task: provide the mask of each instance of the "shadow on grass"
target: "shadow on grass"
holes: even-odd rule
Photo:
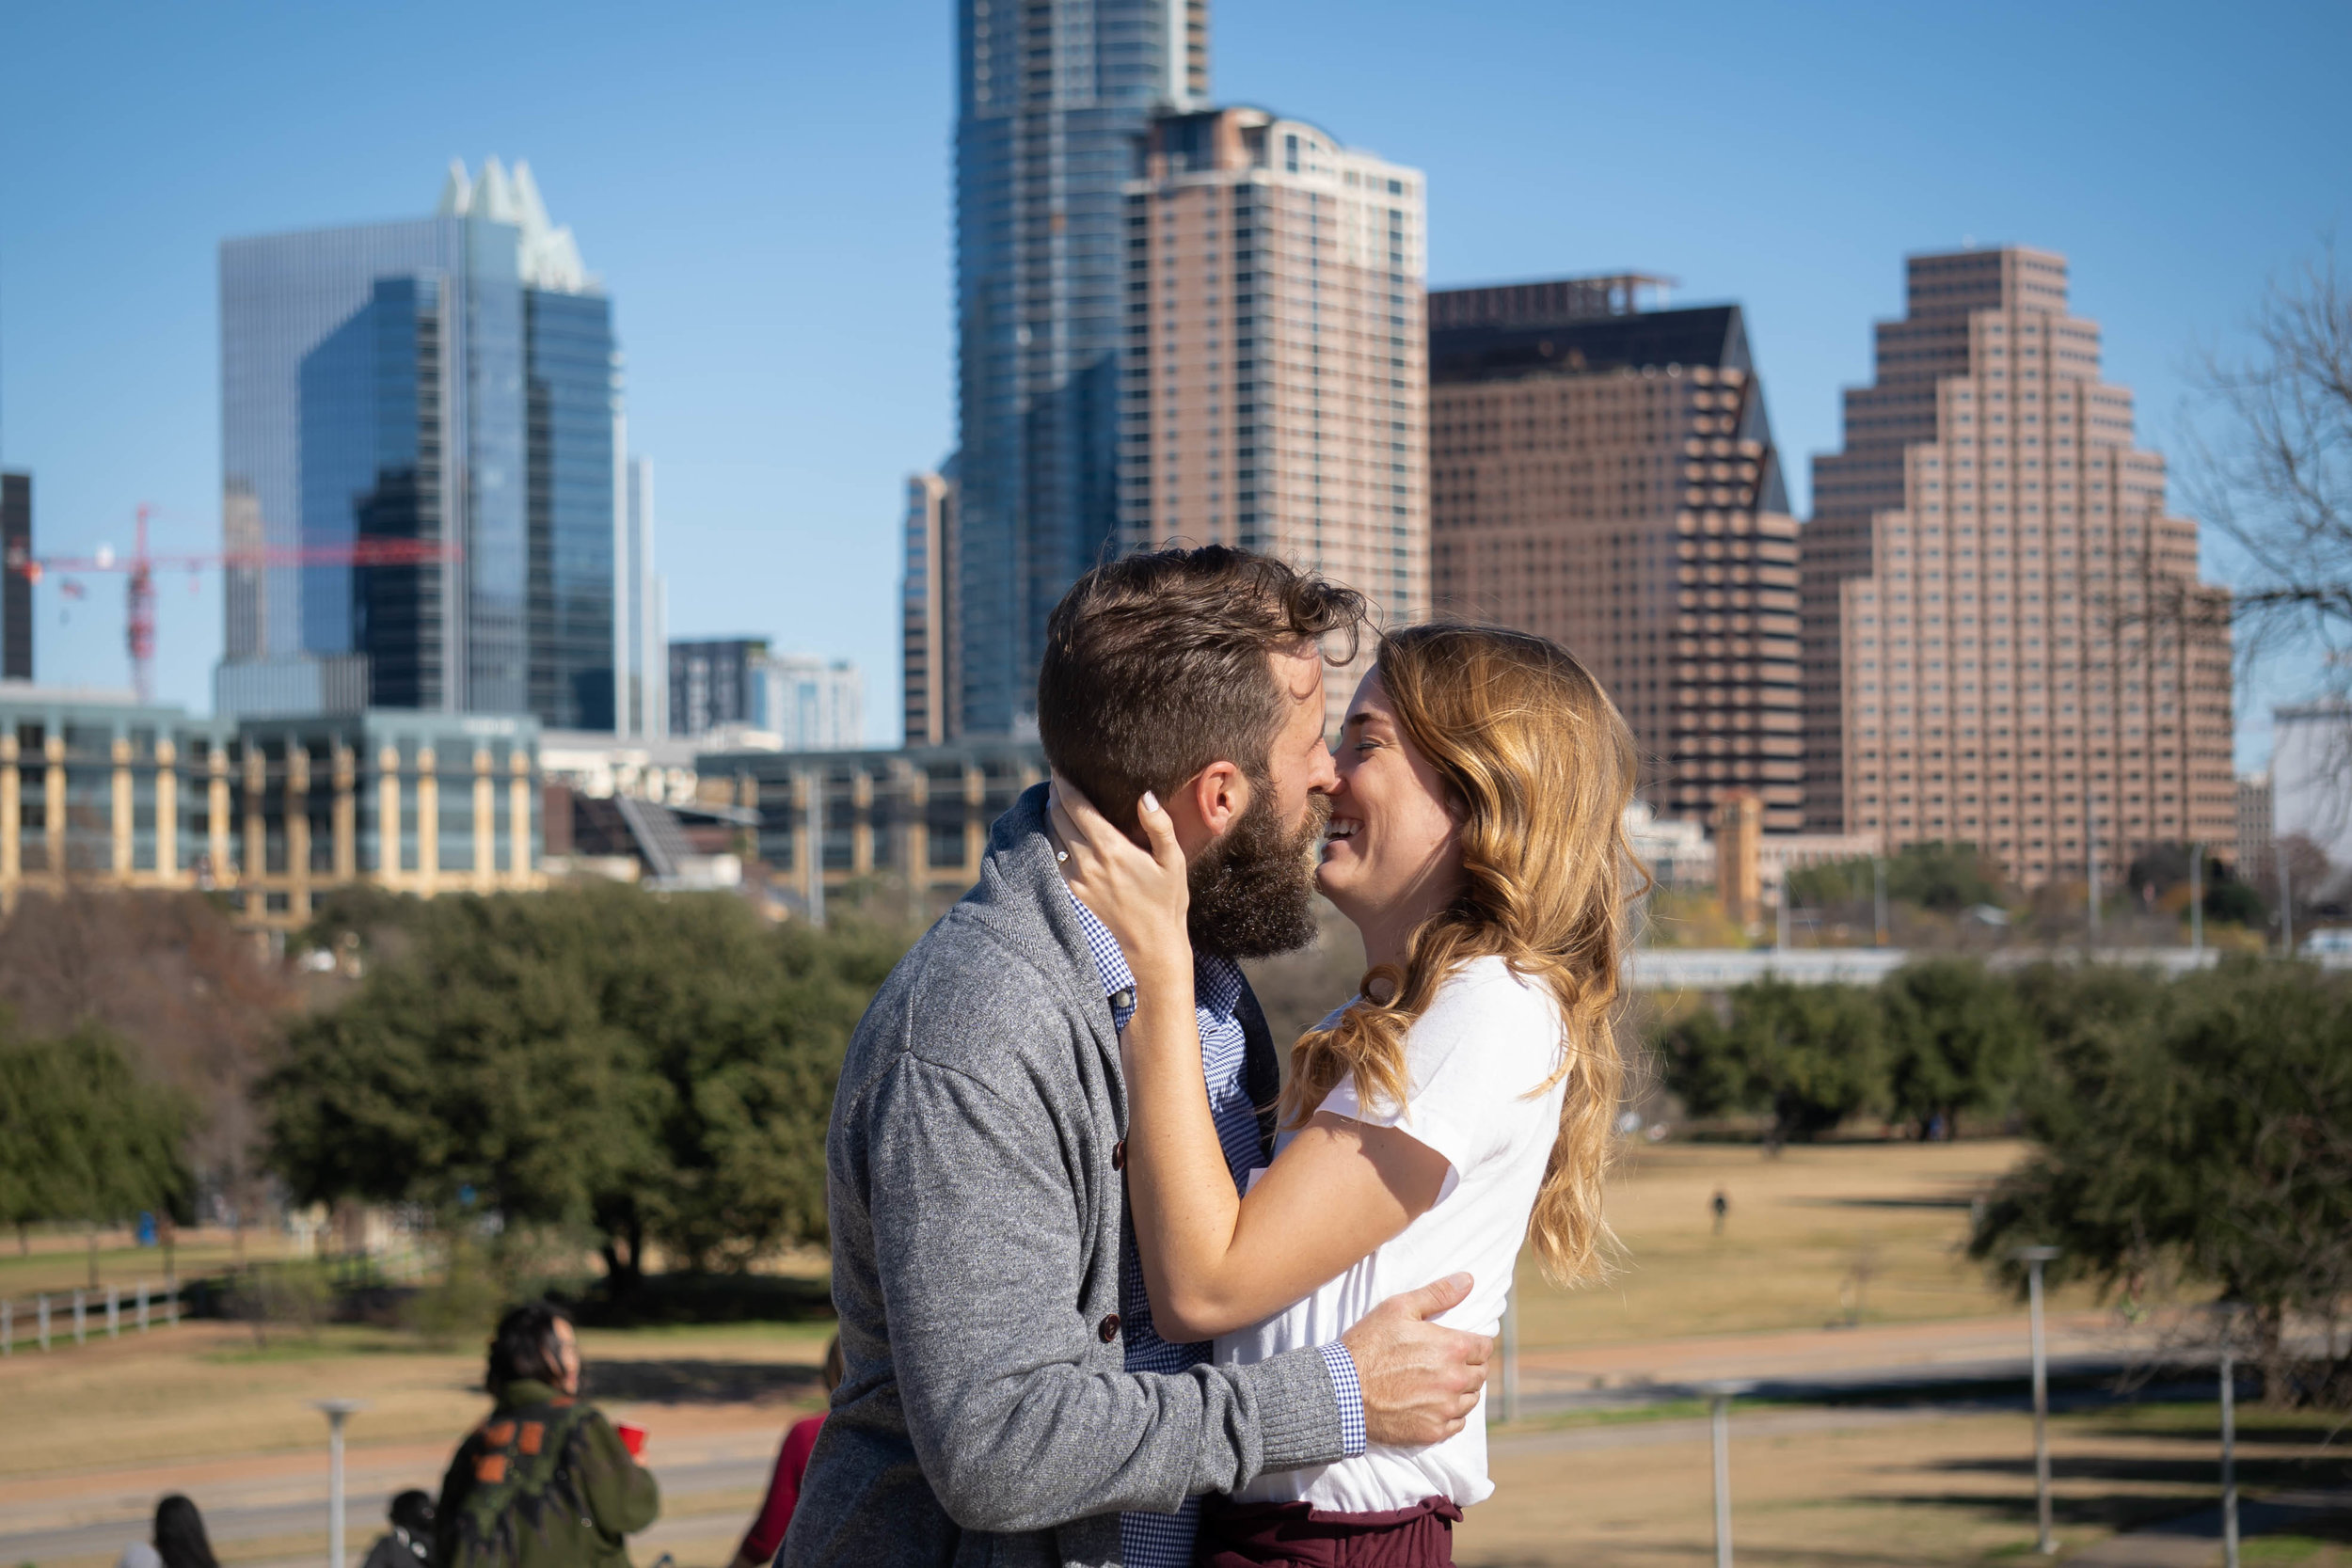
[[[821,1389],[817,1367],[757,1362],[690,1358],[593,1361],[587,1370],[585,1393],[592,1399],[673,1404],[757,1403],[815,1401]]]

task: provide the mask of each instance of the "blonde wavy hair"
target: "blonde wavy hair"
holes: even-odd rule
[[[1404,1104],[1407,1091],[1405,1037],[1453,972],[1473,958],[1495,955],[1555,997],[1566,1047],[1560,1071],[1529,1092],[1542,1094],[1565,1076],[1560,1123],[1529,1228],[1545,1275],[1563,1285],[1606,1272],[1602,1190],[1626,1069],[1616,1033],[1629,898],[1649,883],[1624,833],[1624,814],[1636,784],[1637,753],[1629,729],[1598,682],[1565,647],[1534,634],[1438,623],[1389,633],[1381,639],[1375,667],[1407,740],[1445,781],[1458,820],[1464,882],[1458,895],[1411,934],[1405,963],[1375,965],[1361,979],[1359,999],[1328,1027],[1309,1032],[1296,1042],[1279,1107],[1288,1125],[1303,1124],[1333,1086],[1349,1075],[1365,1103]]]

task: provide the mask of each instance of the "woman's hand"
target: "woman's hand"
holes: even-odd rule
[[[1149,791],[1142,796],[1136,814],[1151,847],[1138,847],[1097,810],[1083,793],[1057,772],[1053,777],[1048,812],[1066,857],[1061,867],[1073,893],[1118,940],[1140,986],[1148,975],[1181,974],[1189,985],[1193,954],[1187,929],[1189,896],[1186,863],[1169,816]]]

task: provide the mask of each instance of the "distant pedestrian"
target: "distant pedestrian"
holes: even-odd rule
[[[827,1414],[822,1411],[795,1422],[785,1436],[763,1506],[734,1558],[731,1568],[756,1568],[774,1560],[795,1509],[809,1457]],[[844,1360],[837,1334],[829,1343],[821,1365],[821,1376],[828,1398],[838,1388],[844,1374]]]
[[[1713,1233],[1718,1236],[1724,1234],[1729,1204],[1725,1191],[1719,1187],[1715,1192],[1710,1202]]]
[[[184,1496],[173,1493],[159,1500],[153,1527],[153,1547],[163,1568],[218,1568],[198,1505]]]
[[[490,1345],[485,1384],[496,1403],[492,1412],[460,1446],[447,1472],[436,1511],[434,1557],[440,1568],[628,1568],[625,1536],[646,1529],[660,1514],[659,1489],[653,1474],[639,1465],[603,1413],[578,1400],[582,1366],[569,1316],[549,1303],[513,1307],[501,1318]]]
[[[436,1513],[432,1497],[421,1490],[413,1489],[402,1492],[392,1499],[387,1514],[390,1529],[374,1543],[363,1563],[363,1568],[415,1568],[435,1563],[433,1549]]]

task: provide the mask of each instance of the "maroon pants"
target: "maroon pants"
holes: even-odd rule
[[[1373,1513],[1347,1513],[1324,1511],[1305,1502],[1243,1503],[1214,1495],[1204,1499],[1196,1559],[1197,1568],[1452,1568],[1452,1526],[1463,1516],[1460,1509],[1448,1498],[1432,1496],[1408,1508]]]

